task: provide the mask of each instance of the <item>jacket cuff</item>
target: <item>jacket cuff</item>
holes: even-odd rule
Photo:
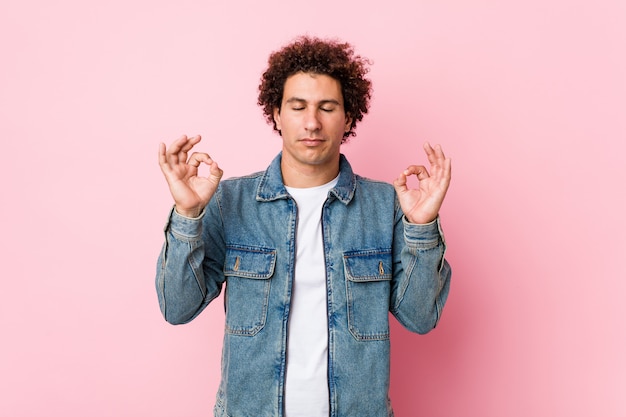
[[[440,242],[445,244],[445,241],[442,229],[440,223],[439,215],[436,219],[429,223],[425,224],[418,224],[410,223],[404,216],[403,219],[405,240],[409,246],[424,248],[429,247],[437,246]]]
[[[201,236],[202,230],[202,220],[205,213],[205,209],[201,212],[199,216],[195,218],[190,218],[177,213],[174,206],[170,212],[169,217],[164,229],[166,232],[170,231],[174,234],[182,237],[191,238],[197,238]]]

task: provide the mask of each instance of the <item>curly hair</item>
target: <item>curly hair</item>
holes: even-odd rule
[[[290,44],[277,51],[273,52],[269,57],[267,70],[263,73],[259,87],[258,105],[262,107],[264,115],[268,123],[273,125],[274,130],[278,131],[273,114],[275,108],[280,110],[282,101],[285,82],[290,76],[300,72],[328,75],[339,81],[342,90],[345,112],[353,120],[349,131],[344,133],[342,143],[346,141],[349,136],[355,136],[354,130],[358,121],[362,120],[364,114],[368,112],[369,104],[371,97],[371,81],[365,77],[368,71],[369,60],[354,53],[354,49],[350,44],[340,42],[336,40],[323,40],[315,37],[301,36]]]

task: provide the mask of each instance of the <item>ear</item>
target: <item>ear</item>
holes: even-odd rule
[[[344,131],[346,132],[350,131],[353,119],[352,118],[347,112],[346,115],[346,120],[345,127]]]
[[[273,112],[273,116],[276,127],[279,131],[282,130],[280,120],[280,109],[277,107],[275,107]]]

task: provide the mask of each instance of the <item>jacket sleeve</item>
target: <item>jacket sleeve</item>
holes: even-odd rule
[[[394,273],[391,291],[390,310],[400,323],[410,331],[422,334],[426,333],[435,327],[440,317],[450,289],[451,268],[444,257],[446,246],[439,218],[428,224],[420,225],[409,223],[398,207],[396,214],[396,222],[394,232],[393,254],[394,258]]]
[[[183,324],[192,320],[214,299],[220,294],[225,279],[223,273],[224,248],[221,218],[213,198],[203,213],[197,218],[193,219],[181,216],[173,208],[164,230],[165,234],[165,241],[157,261],[156,287],[160,309],[166,321],[172,324]]]

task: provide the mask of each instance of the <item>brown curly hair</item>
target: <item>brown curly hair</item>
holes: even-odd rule
[[[350,130],[344,134],[342,142],[346,141],[349,136],[354,136],[357,122],[362,120],[364,114],[368,112],[371,95],[371,81],[364,77],[368,71],[369,60],[354,53],[354,49],[350,44],[340,42],[336,40],[323,40],[315,37],[301,36],[290,44],[277,51],[273,52],[269,57],[267,70],[263,73],[259,87],[258,105],[262,107],[265,118],[269,124],[273,124],[274,130],[278,131],[273,115],[274,109],[281,108],[284,86],[287,78],[299,72],[324,74],[332,77],[340,82],[343,96],[345,113],[352,119]]]

